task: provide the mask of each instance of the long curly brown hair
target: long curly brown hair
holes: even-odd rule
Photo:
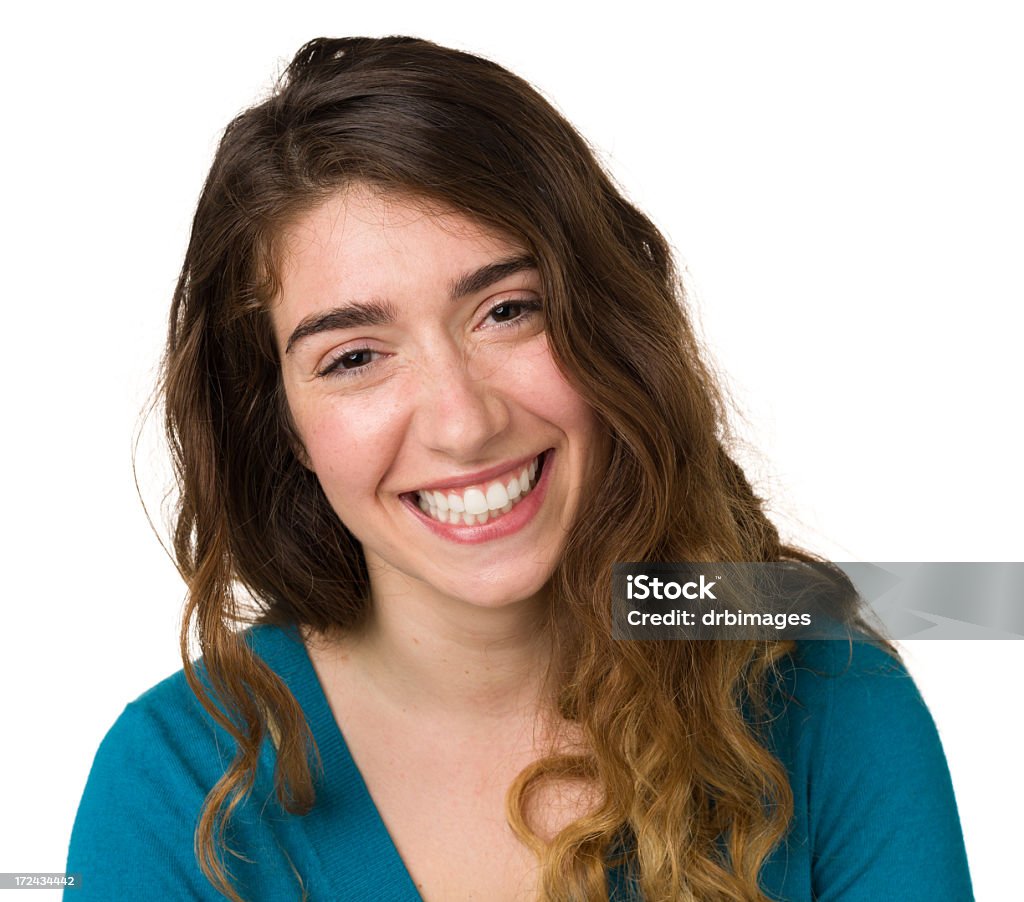
[[[219,892],[238,900],[224,861],[224,826],[252,787],[260,745],[269,734],[275,743],[277,796],[288,810],[301,814],[313,807],[315,747],[301,708],[282,682],[249,648],[238,628],[255,605],[257,619],[325,632],[358,628],[369,610],[369,584],[361,548],[332,510],[315,476],[298,460],[267,311],[278,290],[279,239],[286,225],[356,181],[433,201],[521,242],[536,259],[543,281],[547,340],[564,374],[595,410],[612,440],[606,472],[578,517],[551,582],[552,634],[559,653],[557,696],[560,716],[579,726],[586,752],[545,756],[523,772],[508,793],[508,822],[541,858],[543,900],[607,899],[606,865],[622,856],[647,900],[765,900],[757,881],[762,863],[786,833],[793,805],[786,774],[742,709],[761,696],[774,664],[792,649],[786,642],[624,642],[610,638],[610,568],[618,561],[810,561],[809,555],[784,545],[729,450],[724,403],[686,315],[682,290],[665,238],[620,193],[573,127],[527,83],[490,61],[413,38],[313,39],[298,52],[269,98],[236,117],[227,127],[199,201],[172,309],[162,384],[167,434],[179,484],[173,549],[189,590],[181,640],[186,676],[210,714],[238,743],[235,758],[207,798],[195,835],[198,863]],[[545,779],[592,779],[602,789],[597,807],[543,842],[526,814],[531,794]],[[203,678],[189,657],[193,629],[203,654]]]

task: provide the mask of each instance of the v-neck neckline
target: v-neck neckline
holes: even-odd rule
[[[315,778],[316,800],[312,810],[301,818],[302,826],[318,859],[326,885],[335,898],[371,898],[387,902],[423,902],[354,760],[328,702],[305,645],[296,627],[256,626],[250,632],[252,648],[286,684],[302,708],[319,752],[321,769]]]

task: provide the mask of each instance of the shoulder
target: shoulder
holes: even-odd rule
[[[152,870],[152,862],[160,862],[160,875],[200,899],[209,894],[193,857],[193,834],[205,796],[225,768],[227,749],[217,738],[215,726],[189,688],[183,672],[178,672],[127,705],[98,747],[72,830],[67,869],[81,874],[84,898],[102,898],[112,893],[142,891],[144,875]]]
[[[845,773],[848,784],[863,770],[910,758],[946,768],[938,733],[924,700],[902,660],[872,642],[840,640],[803,640],[780,662],[771,685],[774,719],[771,724],[772,741],[793,772],[804,781],[819,782],[838,779]]]
[[[797,642],[795,650],[782,661],[779,668],[782,684],[797,708],[806,711],[807,719],[819,720],[824,717],[830,721],[838,706],[846,716],[842,721],[852,727],[849,715],[855,715],[854,720],[898,719],[902,716],[910,716],[918,720],[930,717],[919,691],[901,659],[873,642],[837,639],[832,640],[804,640]]]
[[[122,772],[124,767],[137,776],[159,777],[154,783],[171,785],[176,792],[188,786],[204,794],[221,775],[232,759],[235,751],[233,740],[218,724],[193,692],[183,670],[179,670],[129,703],[105,736],[96,755],[90,779],[102,777],[110,771]],[[290,631],[276,627],[262,626],[245,631],[246,642],[274,671],[280,673],[288,669],[290,656],[295,657],[296,640]],[[196,675],[201,682],[208,683],[201,658],[195,665]]]
[[[229,734],[216,723],[193,692],[181,670],[130,702],[109,730],[97,750],[75,820],[70,843],[67,870],[82,874],[84,899],[135,895],[144,889],[149,898],[219,898],[200,871],[194,853],[194,835],[206,796],[223,774],[235,755],[235,745]],[[272,790],[272,763],[269,745],[261,757],[253,799],[260,798],[259,810],[264,810]],[[258,844],[264,843],[256,817],[250,818],[247,805],[235,817],[239,825],[238,838]],[[146,874],[154,876],[154,884],[145,879]]]
[[[203,797],[224,772],[234,756],[234,743],[230,736],[214,719],[193,691],[182,669],[156,685],[128,704],[107,733],[97,752],[90,776],[90,783],[101,780],[109,774],[127,774],[146,779],[145,786],[156,790],[162,788],[176,795],[186,791],[189,796],[201,791]],[[204,685],[208,684],[202,658],[194,663],[195,675]],[[251,647],[255,643],[254,636],[262,636],[268,628],[247,631],[246,637]]]
[[[866,640],[818,640],[801,642],[780,668],[785,725],[790,738],[815,753],[809,767],[809,776],[837,778],[844,774],[851,778],[866,769],[889,766],[900,771],[905,780],[917,773],[927,777],[949,776],[937,728],[922,695],[901,658]]]
[[[126,769],[137,776],[159,777],[153,784],[171,783],[179,791],[187,783],[198,787],[216,779],[230,760],[233,750],[227,742],[227,734],[218,727],[192,691],[182,671],[178,671],[129,703],[107,733],[98,750],[90,778],[101,776],[110,768]]]
[[[868,641],[822,640],[800,642],[779,668],[782,712],[772,727],[780,755],[790,772],[796,804],[802,806],[811,848],[814,883],[818,899],[848,902],[881,898],[959,902],[973,898],[953,788],[938,732],[919,690],[901,660]]]

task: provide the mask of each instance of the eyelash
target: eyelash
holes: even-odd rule
[[[334,358],[322,369],[316,373],[319,378],[357,378],[374,366],[376,358],[361,366],[345,369],[341,365],[345,359],[358,355],[382,353],[370,348],[356,348],[345,351]],[[542,303],[537,300],[507,300],[494,305],[488,312],[485,319],[491,317],[496,310],[505,307],[520,308],[521,313],[513,319],[495,323],[493,328],[510,329],[519,328],[534,315],[542,311]]]

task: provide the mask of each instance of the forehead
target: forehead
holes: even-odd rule
[[[279,271],[281,291],[276,306],[327,292],[374,296],[385,290],[397,290],[414,280],[421,292],[433,282],[443,282],[473,267],[526,251],[523,243],[431,200],[357,185],[337,193],[284,228],[279,246]]]

